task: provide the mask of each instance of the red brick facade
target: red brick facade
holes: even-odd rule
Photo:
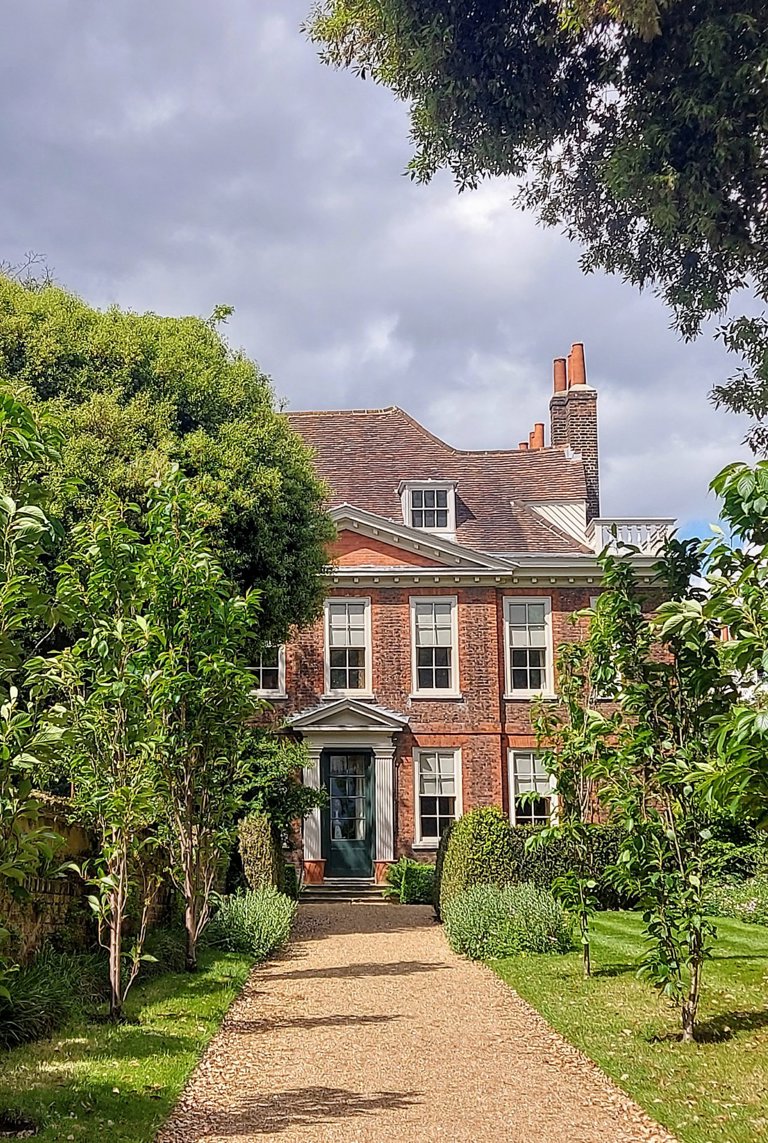
[[[503,597],[551,598],[553,646],[579,636],[571,615],[589,605],[595,586],[541,589],[511,585],[506,587],[370,586],[353,591],[349,587],[329,589],[329,597],[371,599],[372,689],[375,704],[408,716],[409,726],[396,745],[396,854],[413,853],[414,823],[413,748],[457,748],[461,750],[463,810],[480,805],[499,805],[509,810],[507,765],[508,749],[535,747],[529,699],[506,699]],[[419,597],[456,597],[458,610],[458,664],[461,698],[421,698],[413,696],[410,600]],[[288,646],[286,656],[286,716],[320,704],[324,695],[324,622],[320,620],[304,631]],[[352,540],[342,533],[343,549],[348,549]]]
[[[329,557],[327,610],[339,621],[339,601],[358,601],[365,600],[365,672],[355,675],[354,689],[334,690],[332,680],[352,676],[332,674],[329,617],[298,634],[285,653],[285,698],[278,702],[287,727],[306,741],[311,761],[307,780],[331,789],[330,809],[307,820],[304,832],[305,865],[316,881],[339,867],[360,841],[356,876],[378,874],[399,854],[431,855],[441,823],[427,806],[439,800],[424,788],[419,816],[415,769],[416,752],[441,751],[445,757],[429,756],[423,765],[432,791],[432,766],[447,763],[457,781],[455,813],[494,804],[511,813],[514,797],[509,788],[509,756],[537,747],[531,720],[532,693],[540,688],[555,697],[554,663],[558,646],[580,634],[572,613],[589,606],[601,583],[598,553],[610,523],[599,518],[597,408],[595,391],[587,384],[583,348],[575,344],[568,358],[555,361],[549,446],[540,422],[516,450],[465,453],[441,442],[400,409],[292,414],[290,421],[314,451],[318,471],[333,490],[332,512],[340,532]],[[450,686],[430,674],[442,691],[418,692],[413,600],[452,600]],[[517,673],[513,698],[511,641],[520,637],[505,600],[545,601],[546,675]],[[374,814],[365,824],[348,809],[363,786],[354,778],[333,779],[355,754],[369,758],[365,781],[374,792]],[[440,490],[443,517],[423,511],[438,504],[436,490]]]

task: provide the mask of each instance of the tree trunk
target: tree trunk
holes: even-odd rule
[[[591,953],[589,935],[589,917],[582,915],[580,918],[580,923],[582,947],[582,957],[583,973],[584,977],[591,977]]]
[[[193,902],[188,898],[185,910],[186,943],[185,966],[187,972],[196,972],[198,967],[197,962],[197,952],[196,919]]]
[[[691,963],[691,975],[687,995],[683,1001],[681,1014],[682,1018],[682,1036],[683,1042],[693,1042],[695,1038],[695,1027],[701,991],[702,954],[697,950],[694,958]]]
[[[109,968],[110,990],[110,1019],[115,1022],[119,1022],[122,1017],[122,911],[117,893],[112,895],[112,899],[109,926]]]

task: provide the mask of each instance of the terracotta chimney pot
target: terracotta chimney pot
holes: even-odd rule
[[[529,449],[535,449],[534,431],[532,429],[529,435]]]
[[[570,385],[573,386],[587,385],[584,349],[583,343],[574,343],[572,347],[570,358],[571,362],[571,374]]]
[[[536,449],[540,449],[544,448],[544,423],[535,423],[532,435],[532,447]]]
[[[527,451],[529,448],[529,443],[526,441],[524,441],[519,443],[519,450],[523,451]]]
[[[566,359],[562,357],[554,359],[553,382],[554,380],[554,393],[562,393],[568,388]]]

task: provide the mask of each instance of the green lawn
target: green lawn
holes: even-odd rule
[[[706,964],[699,1044],[683,1045],[675,1038],[678,1026],[675,1011],[634,974],[642,942],[640,917],[627,913],[605,913],[594,924],[593,958],[595,977],[585,982],[581,975],[579,952],[564,957],[532,955],[502,960],[493,965],[499,975],[545,1016],[549,1023],[594,1060],[651,1115],[677,1135],[681,1143],[755,1143],[768,1140],[768,928],[729,920],[718,920],[719,935],[714,959]]]
[[[132,989],[126,1007],[130,1022],[119,1026],[76,1022],[50,1040],[40,1041],[0,1055],[0,1110],[15,1108],[30,1115],[44,1125],[36,1139],[52,1143],[73,1139],[81,1143],[150,1142],[168,1114],[197,1059],[247,977],[252,961],[244,955],[204,952],[198,974],[167,974]]]

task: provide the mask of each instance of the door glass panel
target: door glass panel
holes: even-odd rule
[[[330,755],[330,834],[332,842],[357,841],[364,841],[367,835],[366,793],[366,755]]]

